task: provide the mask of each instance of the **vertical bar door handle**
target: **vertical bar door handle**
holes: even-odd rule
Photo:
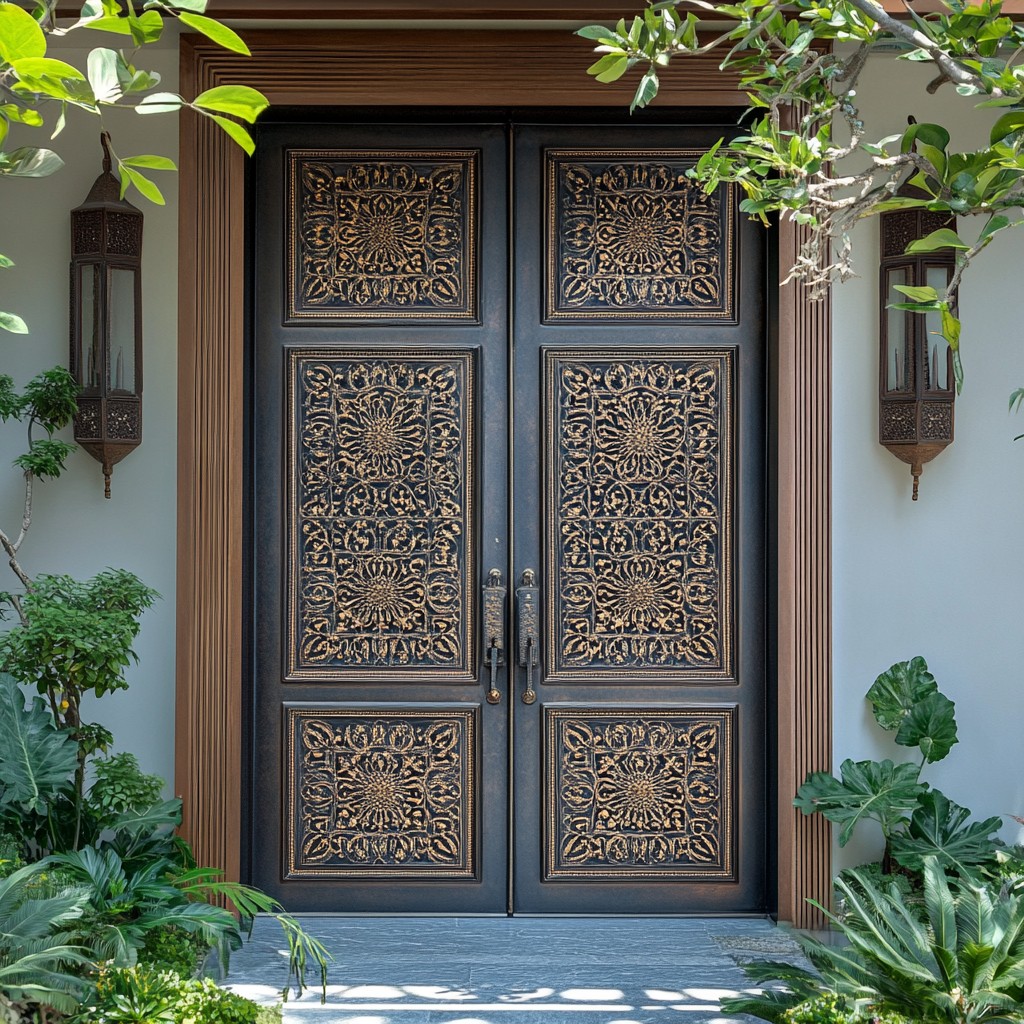
[[[518,664],[526,670],[526,684],[521,700],[526,704],[533,704],[537,698],[534,688],[534,670],[538,663],[539,627],[539,589],[536,584],[536,574],[531,568],[523,571],[521,584],[516,590],[517,621],[518,633]]]
[[[490,676],[490,685],[486,695],[487,703],[498,704],[501,699],[501,693],[497,686],[498,667],[505,664],[505,606],[507,591],[501,571],[495,567],[489,573],[486,581],[482,588],[484,637],[486,644],[485,660]]]

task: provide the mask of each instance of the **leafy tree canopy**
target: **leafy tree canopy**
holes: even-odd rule
[[[249,55],[247,45],[232,29],[205,15],[207,0],[85,0],[78,20],[59,28],[56,19],[57,0],[31,0],[25,3],[0,0],[0,177],[44,177],[62,168],[64,160],[51,148],[33,145],[10,148],[10,126],[46,131],[51,140],[63,131],[69,110],[84,111],[103,120],[104,112],[111,107],[130,107],[140,114],[174,113],[186,107],[212,120],[251,155],[254,145],[247,128],[269,104],[259,91],[246,86],[224,85],[208,89],[189,100],[175,92],[159,91],[160,74],[137,65],[140,48],[159,41],[167,21],[177,20],[185,28],[202,34],[232,52]],[[112,153],[121,183],[122,198],[131,186],[149,200],[162,205],[165,199],[150,173],[177,169],[168,157],[150,154],[123,155]],[[74,34],[94,35],[100,44],[90,50],[82,68],[50,54],[49,39]],[[27,325],[17,314],[0,311],[0,328],[16,333],[28,333]],[[0,269],[10,268],[14,261],[0,253]]]
[[[761,219],[776,211],[809,227],[809,236],[787,278],[802,281],[818,297],[835,281],[852,276],[850,230],[862,219],[893,209],[925,208],[963,218],[980,217],[980,228],[964,235],[946,228],[912,244],[909,251],[922,252],[953,248],[957,266],[946,292],[914,287],[900,308],[939,313],[945,338],[953,350],[958,388],[963,384],[955,294],[965,268],[998,235],[1021,224],[1018,211],[1024,203],[1024,26],[1003,15],[1001,0],[939,0],[935,12],[919,13],[909,0],[898,18],[873,0],[744,0],[720,4],[707,0],[653,0],[642,14],[611,27],[593,25],[578,34],[596,42],[600,57],[588,70],[601,82],[615,81],[635,67],[642,72],[631,107],[644,107],[657,96],[660,73],[674,60],[712,51],[722,52],[722,70],[735,74],[748,103],[741,134],[712,148],[696,165],[692,175],[709,191],[722,182],[735,182],[745,195],[740,208]],[[953,90],[987,114],[991,124],[989,146],[976,151],[957,152],[946,127],[936,123],[914,123],[892,134],[888,124],[878,133],[862,119],[857,90],[871,51],[883,43],[897,51],[895,59],[925,64],[933,72],[926,91]],[[698,32],[699,19],[720,28],[709,35]],[[919,191],[901,195],[905,183]]]

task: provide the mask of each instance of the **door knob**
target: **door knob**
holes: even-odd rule
[[[520,666],[526,668],[526,685],[521,699],[525,704],[533,704],[536,699],[536,693],[533,686],[533,671],[538,662],[537,650],[539,641],[539,589],[536,585],[535,573],[531,568],[523,571],[521,584],[516,590],[516,596],[518,631],[518,661]]]
[[[485,699],[491,704],[498,704],[501,699],[501,694],[497,687],[497,668],[504,664],[504,654],[505,604],[507,592],[501,571],[495,567],[489,573],[486,581],[482,588],[483,596],[483,620],[486,649],[485,657],[490,673],[490,686]]]

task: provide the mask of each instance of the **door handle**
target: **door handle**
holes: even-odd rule
[[[496,704],[501,701],[501,693],[497,687],[497,667],[504,665],[505,631],[505,606],[507,591],[501,571],[495,568],[490,571],[482,589],[484,635],[486,643],[485,662],[490,670],[490,687],[486,695],[487,703]]]
[[[536,585],[535,573],[531,568],[523,571],[521,584],[516,590],[517,619],[518,623],[518,664],[526,669],[526,686],[521,698],[524,704],[533,704],[537,698],[533,685],[533,671],[538,662],[537,652],[539,640],[539,589]]]

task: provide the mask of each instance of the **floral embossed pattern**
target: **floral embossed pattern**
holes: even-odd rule
[[[685,151],[657,152],[638,162],[635,153],[615,152],[587,153],[552,151],[547,154],[549,199],[547,319],[612,318],[672,320],[677,318],[720,320],[734,319],[733,246],[734,219],[732,190],[725,185],[709,196],[685,175],[695,156]]]
[[[292,413],[290,532],[292,537],[289,653],[291,678],[336,678],[433,673],[469,678],[472,619],[467,613],[472,586],[472,436],[472,365],[467,354],[346,352],[292,354],[290,381]]]
[[[549,594],[549,672],[556,677],[630,676],[639,679],[731,675],[731,362],[727,352],[654,352],[640,360],[632,353],[577,352],[548,352],[546,359],[548,432],[552,440],[547,482]]]
[[[289,709],[289,875],[295,876],[473,877],[474,751],[475,719],[473,710],[438,710],[436,715],[390,710],[369,716],[364,709]]]
[[[733,709],[611,709],[547,708],[547,878],[619,876],[661,878],[726,878],[732,875],[732,757]]]
[[[472,152],[422,153],[341,152],[329,153],[291,153],[292,223],[290,229],[291,316],[367,318],[404,316],[472,319],[476,316],[474,284],[475,156]]]

